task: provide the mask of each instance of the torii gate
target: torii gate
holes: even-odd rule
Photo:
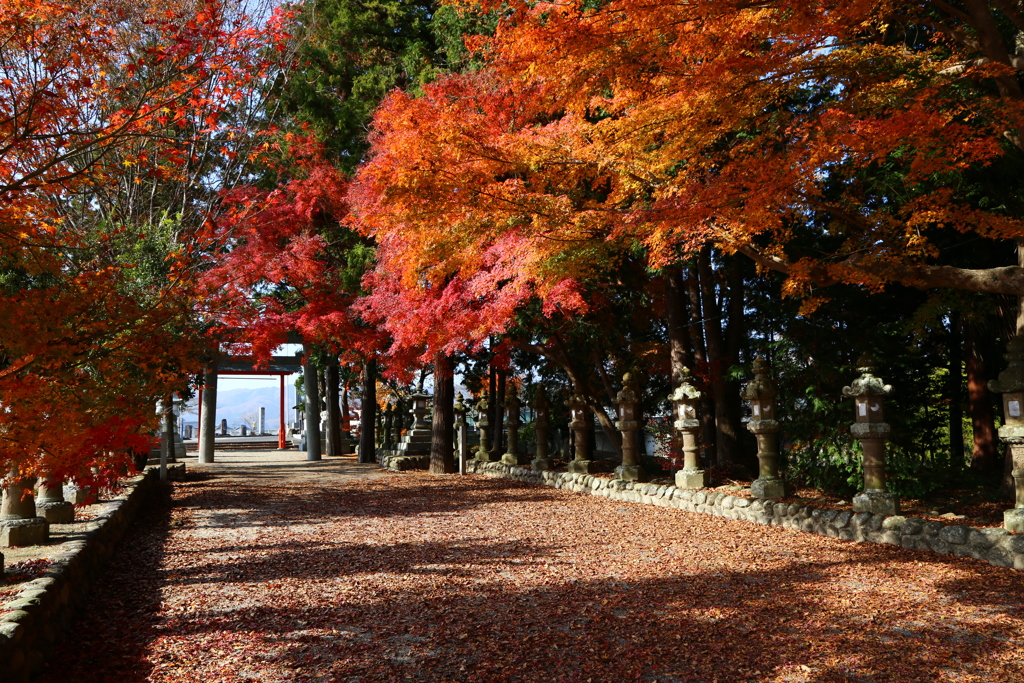
[[[204,375],[204,384],[199,391],[198,423],[199,463],[213,463],[213,435],[216,431],[215,421],[216,409],[217,379],[219,375],[277,375],[280,379],[279,431],[278,447],[284,450],[287,446],[285,423],[285,376],[303,371],[299,356],[273,356],[265,369],[256,369],[251,360],[244,358],[222,355],[215,366],[208,368]],[[207,423],[204,430],[203,411],[205,406],[207,413]],[[204,432],[208,435],[207,439],[203,439]]]

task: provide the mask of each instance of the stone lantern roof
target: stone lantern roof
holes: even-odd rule
[[[842,394],[847,397],[860,398],[889,396],[895,391],[891,385],[884,384],[882,380],[873,374],[877,369],[877,360],[870,354],[866,353],[857,360],[857,370],[863,373],[848,386],[842,388]]]
[[[746,385],[740,395],[744,400],[753,402],[776,398],[778,391],[777,385],[772,379],[769,374],[769,365],[763,357],[758,356],[753,362],[754,379]]]

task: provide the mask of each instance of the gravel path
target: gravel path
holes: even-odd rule
[[[294,453],[218,453],[218,463],[201,469],[190,461],[191,477],[148,508],[120,547],[108,576],[43,678],[44,683],[135,682],[440,681],[757,681],[819,683],[834,681],[1024,681],[1024,575],[975,561],[839,540],[650,506],[632,505],[485,477],[390,473],[346,459],[307,463]]]

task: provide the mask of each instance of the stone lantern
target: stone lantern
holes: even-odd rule
[[[459,474],[466,474],[466,463],[469,457],[468,430],[466,419],[468,408],[463,401],[462,392],[458,393],[453,407],[455,419],[454,421],[455,429],[458,441],[458,450]]]
[[[413,423],[411,427],[411,431],[421,430],[427,428],[427,424],[424,418],[428,412],[428,402],[431,397],[427,394],[423,393],[416,393],[411,396],[412,404],[411,412],[414,418]]]
[[[615,402],[618,410],[618,420],[614,425],[622,433],[622,464],[615,469],[616,478],[631,481],[641,481],[645,479],[644,472],[639,460],[637,441],[637,433],[640,429],[640,422],[638,414],[639,393],[636,380],[629,372],[623,376],[623,389],[617,393]]]
[[[521,404],[515,385],[510,382],[507,389],[506,398],[502,405],[506,408],[505,423],[507,434],[507,452],[502,455],[501,461],[508,465],[520,465],[520,456],[518,450],[518,433]]]
[[[754,379],[741,391],[741,397],[750,403],[752,416],[747,429],[756,436],[758,445],[759,477],[751,483],[751,489],[754,496],[761,499],[778,499],[786,496],[785,485],[778,472],[778,433],[780,429],[777,419],[777,387],[769,374],[769,364],[759,355],[753,362]]]
[[[574,432],[575,452],[575,458],[568,463],[568,472],[574,473],[592,474],[595,470],[587,433],[592,427],[589,409],[582,395],[574,392],[565,403],[570,409],[570,419],[569,428]]]
[[[896,515],[899,509],[899,501],[896,495],[887,491],[885,464],[885,440],[891,430],[890,425],[884,422],[883,398],[893,393],[893,387],[886,384],[872,373],[876,370],[877,361],[868,353],[857,360],[857,370],[862,373],[851,385],[843,388],[842,394],[855,399],[855,423],[851,425],[851,435],[861,442],[863,454],[864,491],[853,497],[853,509],[858,512],[870,512],[883,515]]]
[[[536,457],[530,465],[533,470],[539,471],[551,469],[552,463],[549,457],[548,442],[548,432],[550,425],[550,405],[543,387],[538,386],[534,401],[532,405],[535,415],[534,421],[536,438]]]
[[[423,419],[428,411],[428,402],[431,397],[426,394],[418,393],[411,396],[412,404],[411,413],[413,417],[413,423],[405,435],[400,438],[393,453],[398,456],[429,455],[432,441],[432,430],[429,424]]]
[[[699,468],[699,440],[701,432],[700,422],[697,416],[697,407],[702,394],[693,384],[691,371],[684,367],[681,372],[678,386],[670,397],[675,406],[676,416],[674,426],[681,434],[684,459],[684,468],[675,474],[676,488],[694,489],[707,487],[707,473]]]
[[[999,436],[1009,450],[1012,467],[1011,473],[1014,481],[1015,491],[1015,507],[1004,512],[1004,526],[1008,531],[1017,532],[1024,531],[1024,337],[1014,337],[1007,343],[1007,353],[1003,356],[1008,362],[1008,367],[998,375],[998,379],[988,382],[989,391],[1002,394],[1004,423],[998,430]]]
[[[491,461],[491,455],[487,447],[489,443],[489,431],[490,423],[489,419],[490,403],[485,394],[475,406],[476,414],[476,420],[479,431],[479,443],[476,460],[486,462]]]

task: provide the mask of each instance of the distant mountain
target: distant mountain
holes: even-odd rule
[[[229,428],[236,428],[242,424],[243,418],[247,418],[250,422],[255,420],[260,407],[266,408],[266,429],[270,431],[277,430],[279,419],[279,388],[275,386],[250,389],[243,388],[218,391],[216,424],[220,424],[221,419],[226,419]],[[195,413],[185,413],[184,424],[197,424],[198,418]],[[286,404],[285,422],[293,420],[295,415],[290,406]],[[292,400],[286,396],[286,401]]]

